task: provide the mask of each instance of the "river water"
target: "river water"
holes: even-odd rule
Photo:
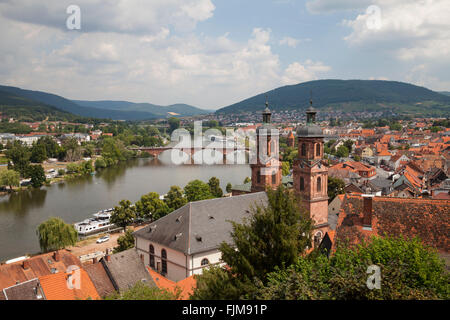
[[[150,192],[165,194],[173,184],[183,188],[190,180],[199,179],[207,182],[211,176],[219,177],[223,191],[228,183],[241,184],[246,176],[251,176],[249,165],[174,165],[170,163],[168,154],[164,152],[158,159],[137,159],[122,163],[117,166],[105,169],[95,175],[78,178],[39,189],[23,191],[10,195],[0,197],[0,262],[27,254],[38,253],[40,250],[36,230],[39,224],[51,217],[61,217],[66,223],[73,223],[84,220],[100,210],[113,207],[121,200],[125,199],[135,202],[143,195]]]

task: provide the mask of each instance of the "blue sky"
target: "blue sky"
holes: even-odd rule
[[[450,2],[445,0],[182,0],[43,0],[38,2],[31,0],[0,0],[0,29],[9,31],[0,33],[0,83],[59,94],[72,99],[99,100],[124,100],[168,105],[182,102],[210,109],[215,109],[281,86],[319,79],[383,79],[409,82],[436,90],[450,90]],[[76,2],[81,11],[81,30],[68,30],[65,23],[68,16],[65,9]]]

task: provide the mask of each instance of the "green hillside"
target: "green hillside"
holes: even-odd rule
[[[58,109],[52,106],[46,105],[40,102],[32,100],[22,96],[16,95],[12,93],[3,91],[0,90],[0,111],[4,117],[5,116],[24,121],[40,121],[47,118],[50,120],[72,120],[79,117],[64,111]]]
[[[272,110],[305,109],[308,105],[312,91],[314,106],[320,109],[340,110],[344,112],[367,111],[375,111],[389,109],[399,114],[421,115],[428,116],[450,115],[450,97],[425,88],[402,82],[373,80],[317,80],[294,85],[281,87],[258,95],[232,105],[219,109],[216,113],[234,113],[259,111],[264,106],[266,93]]]
[[[166,117],[169,112],[177,113],[181,116],[191,116],[205,114],[213,112],[213,111],[201,109],[196,107],[185,104],[177,104],[166,106],[156,105],[148,103],[134,103],[126,101],[89,101],[73,100],[73,102],[81,106],[88,107],[92,107],[100,109],[114,110],[127,111],[131,111],[146,112],[162,117]]]

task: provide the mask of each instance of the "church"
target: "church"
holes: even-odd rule
[[[258,155],[257,164],[251,164],[252,175],[251,182],[245,185],[234,186],[232,190],[233,196],[248,193],[265,191],[267,187],[275,189],[281,184],[291,185],[300,196],[301,200],[301,204],[310,214],[311,219],[314,221],[314,241],[315,245],[319,244],[326,234],[330,229],[328,214],[328,168],[323,164],[324,146],[324,135],[322,130],[316,123],[316,118],[317,112],[312,105],[312,101],[310,101],[310,106],[306,112],[306,125],[300,126],[297,130],[298,148],[298,157],[294,161],[292,178],[283,177],[281,171],[281,164],[278,160],[272,159],[263,162]],[[271,112],[266,101],[266,107],[263,113],[263,124],[256,129],[257,145],[257,154],[260,155],[259,151],[261,148],[269,154],[279,154],[278,131],[271,123]],[[265,145],[260,145],[259,141],[266,141]],[[259,139],[263,134],[265,139]],[[334,225],[330,227],[334,230]]]

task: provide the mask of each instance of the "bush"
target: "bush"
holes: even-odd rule
[[[107,164],[104,158],[98,158],[95,162],[95,169],[107,168]]]

